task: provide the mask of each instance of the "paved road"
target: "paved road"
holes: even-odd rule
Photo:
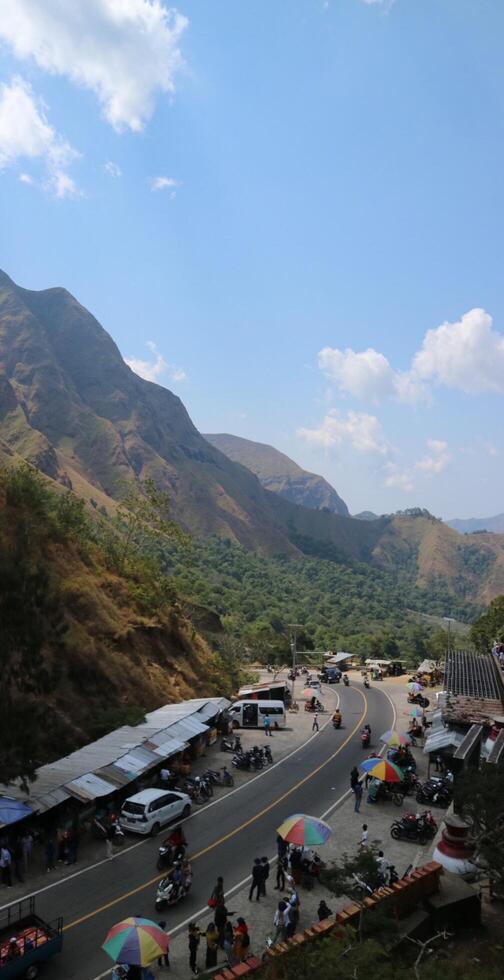
[[[348,790],[349,769],[363,756],[359,733],[365,718],[376,736],[393,724],[393,706],[378,686],[364,693],[359,684],[338,690],[345,726],[336,733],[330,725],[280,764],[247,783],[212,806],[196,811],[185,826],[194,873],[192,894],[164,915],[172,934],[185,925],[191,916],[203,909],[218,874],[224,874],[226,891],[231,890],[247,877],[254,857],[275,854],[276,827],[291,812],[308,812],[321,816]],[[65,921],[64,951],[47,968],[45,975],[56,980],[94,980],[110,968],[110,961],[100,947],[108,929],[117,921],[131,914],[157,919],[154,904],[157,875],[155,865],[159,841],[147,839],[126,853],[48,888],[37,897],[37,909],[44,918],[51,919],[63,913]],[[231,897],[227,907],[246,915],[249,909],[236,909]]]

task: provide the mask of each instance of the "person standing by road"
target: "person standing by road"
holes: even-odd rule
[[[12,887],[11,867],[12,861],[11,853],[5,840],[0,848],[0,866],[2,882],[8,887]]]
[[[222,876],[218,876],[216,884],[213,889],[210,898],[209,903],[210,907],[216,908],[219,903],[224,901],[224,885]]]
[[[33,848],[33,837],[30,831],[26,831],[23,836],[21,840],[22,847],[23,853],[23,862],[25,873],[28,871],[28,867],[32,852]]]
[[[354,788],[354,794],[355,798],[354,807],[354,811],[359,814],[363,793],[363,788],[362,784],[359,780]]]
[[[234,913],[229,911],[226,908],[223,898],[217,905],[214,916],[214,920],[218,933],[218,943],[220,948],[224,948],[224,942],[226,931],[226,926],[228,923],[228,917]]]
[[[318,715],[316,712],[313,719],[312,730],[312,732],[316,731],[317,733],[319,730],[319,726]]]
[[[236,926],[234,930],[234,939],[233,954],[236,962],[239,963],[243,961],[248,954],[248,950],[250,946],[250,938],[247,926],[244,917],[238,917]]]
[[[233,951],[234,941],[234,935],[232,923],[228,921],[225,925],[223,932],[223,948],[229,965],[232,966],[234,963]]]
[[[275,933],[273,939],[273,945],[275,945],[286,937],[286,931],[288,923],[288,907],[286,902],[282,900],[278,904],[277,910],[275,911],[273,923],[275,928]]]
[[[359,846],[361,850],[367,850],[368,846],[368,828],[366,823],[362,827],[361,840],[360,838]]]
[[[191,922],[188,927],[189,957],[189,963],[192,973],[196,975],[198,973],[197,960],[197,953],[200,940],[200,931],[195,923]]]
[[[268,714],[265,714],[263,720],[263,724],[265,736],[267,736],[272,737],[271,726],[271,722]]]
[[[218,941],[219,937],[217,929],[214,922],[210,922],[207,927],[205,935],[206,941],[206,951],[205,968],[209,969],[217,965],[217,961]]]
[[[260,859],[256,858],[251,872],[252,880],[249,895],[249,901],[251,901],[255,890],[256,893],[256,901],[260,900],[261,889],[263,880],[263,871]]]
[[[262,877],[260,895],[266,897],[266,882],[269,876],[270,872],[270,865],[267,857],[263,856],[261,860]]]
[[[278,857],[277,865],[276,880],[275,890],[285,891],[286,876],[286,872],[288,867],[288,858],[286,854]]]
[[[159,968],[163,968],[163,964],[166,968],[170,968],[169,955],[169,950],[167,947],[167,952],[163,954],[159,957],[157,962]],[[164,932],[166,931],[166,921],[161,921],[157,923],[157,924],[160,929]]]

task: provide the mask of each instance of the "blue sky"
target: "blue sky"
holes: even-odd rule
[[[17,282],[32,289],[63,284],[96,315],[137,369],[179,393],[201,431],[228,432],[271,443],[332,482],[354,512],[365,508],[383,512],[420,504],[443,517],[488,515],[504,510],[501,488],[504,442],[501,419],[504,390],[503,211],[504,6],[497,0],[294,0],[198,0],[181,0],[177,15],[145,0],[93,0],[65,6],[54,0],[5,0],[0,30],[0,264]]]

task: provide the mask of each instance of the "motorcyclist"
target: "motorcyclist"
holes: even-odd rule
[[[336,709],[333,714],[332,717],[332,722],[335,727],[340,727],[342,720],[342,715],[339,709]]]
[[[345,686],[348,686],[349,684],[349,679],[347,674],[345,672],[343,675],[343,682]]]

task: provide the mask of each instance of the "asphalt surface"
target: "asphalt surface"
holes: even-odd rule
[[[378,749],[377,736],[393,724],[393,707],[386,695],[376,685],[367,691],[353,682],[350,687],[326,688],[326,705],[330,703],[327,693],[339,695],[344,725],[336,732],[330,725],[275,767],[263,771],[260,776],[242,785],[238,790],[220,798],[214,805],[195,810],[184,826],[194,875],[192,892],[182,902],[162,914],[155,911],[154,900],[159,873],[155,870],[159,840],[128,838],[128,843],[137,845],[109,861],[104,861],[42,891],[36,898],[38,914],[49,921],[63,914],[65,925],[63,953],[46,964],[43,976],[65,980],[91,980],[106,974],[112,964],[100,946],[112,924],[130,915],[166,920],[168,931],[173,935],[204,907],[218,875],[224,876],[228,908],[238,914],[248,915],[251,907],[237,909],[229,893],[248,877],[254,857],[265,855],[271,858],[276,852],[276,828],[292,812],[306,812],[319,816],[325,815],[349,789],[349,770],[363,758],[359,732],[366,720],[373,730],[373,745]],[[258,732],[258,743],[264,744],[264,735]],[[275,756],[275,735],[270,741]],[[322,725],[328,714],[319,716]]]

